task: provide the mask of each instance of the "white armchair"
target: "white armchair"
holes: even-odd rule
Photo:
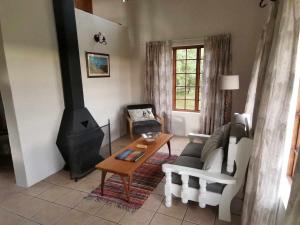
[[[200,135],[190,134],[189,137],[191,141],[183,152],[183,153],[174,164],[163,164],[163,170],[166,175],[165,194],[165,203],[167,207],[171,207],[172,203],[172,195],[181,198],[183,203],[187,203],[189,200],[199,202],[199,206],[203,208],[207,205],[215,206],[219,205],[219,219],[230,222],[231,220],[230,206],[233,198],[238,192],[243,184],[252,148],[252,140],[239,134],[242,130],[242,134],[246,128],[240,124],[231,124],[231,128],[228,148],[227,161],[223,161],[223,166],[222,173],[212,173],[205,170],[201,169],[201,164],[197,164],[200,159],[193,156],[190,150],[188,150],[193,144],[196,148],[195,141],[200,138],[200,143],[205,141],[210,137],[207,135]],[[199,147],[204,145],[199,144]],[[242,115],[235,115],[239,117]],[[244,134],[248,133],[246,130]]]

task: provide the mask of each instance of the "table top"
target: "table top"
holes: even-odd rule
[[[96,165],[96,169],[102,170],[127,176],[131,176],[134,171],[138,168],[148,159],[154,154],[174,136],[170,134],[161,133],[153,143],[146,143],[142,137],[131,143],[124,148],[120,150],[113,154],[109,157]],[[137,161],[135,162],[130,162],[116,159],[115,157],[126,149],[129,149],[143,151],[146,153]],[[137,144],[140,144],[147,145],[147,149],[144,149],[136,147]]]

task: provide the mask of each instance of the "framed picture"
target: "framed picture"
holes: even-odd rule
[[[86,57],[87,71],[87,75],[89,78],[106,77],[110,77],[110,63],[109,54],[96,53],[92,52],[86,52]]]

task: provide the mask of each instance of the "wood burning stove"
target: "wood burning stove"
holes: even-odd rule
[[[76,25],[74,6],[73,0],[53,0],[54,11],[59,51],[62,78],[64,98],[65,107],[56,143],[66,163],[66,168],[70,170],[71,178],[77,180],[93,170],[95,165],[99,162],[103,160],[99,153],[104,136],[103,132],[84,105],[81,73],[78,43]]]

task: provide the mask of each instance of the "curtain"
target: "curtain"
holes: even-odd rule
[[[145,88],[146,102],[149,103],[154,104],[156,109],[157,114],[164,118],[166,132],[170,132],[171,128],[172,97],[172,50],[170,42],[147,42],[146,45],[146,67]]]
[[[231,74],[231,39],[230,35],[220,35],[216,36],[207,37],[204,41],[204,46],[205,50],[204,57],[204,75],[202,79],[201,86],[201,96],[200,129],[200,133],[206,134],[210,134],[218,127],[224,124],[225,119],[229,117],[225,114],[230,112],[226,112],[225,101],[225,92],[220,90],[219,86],[220,76],[221,75]],[[231,95],[227,95],[226,103],[231,107]]]
[[[290,196],[287,210],[284,224],[282,225],[299,225],[300,223],[300,218],[299,214],[300,210],[300,161],[300,154],[298,154],[298,158],[294,176],[293,181],[292,188]],[[295,1],[291,1],[289,6],[291,13],[294,11],[294,32],[292,32],[288,35],[294,36],[294,44],[296,47],[296,39],[299,42],[300,34],[299,35],[300,25],[300,0],[293,0]],[[296,54],[298,54],[298,58],[300,53],[295,51],[294,58],[296,58]],[[299,44],[298,42],[298,47],[299,49]]]
[[[287,210],[284,224],[281,225],[299,225],[300,223],[300,218],[299,214],[300,210],[300,167],[300,154],[298,154],[298,159],[295,172],[293,179],[293,184],[292,188],[289,202]]]
[[[245,113],[251,115],[251,122],[250,126],[254,129],[255,127],[257,114],[258,112],[258,107],[260,102],[260,98],[262,91],[262,87],[264,83],[267,66],[272,45],[273,36],[278,8],[278,4],[272,8],[272,9],[267,22],[264,27],[258,45],[254,65],[253,64],[252,76],[248,91],[247,99],[245,107]]]
[[[299,32],[295,25],[295,21],[296,1],[299,8],[299,0],[286,0],[284,1],[276,1],[272,14],[278,7],[271,49],[264,54],[269,54],[268,60],[264,62],[266,67],[261,92],[256,98],[260,98],[253,144],[253,152],[250,159],[242,217],[242,225],[276,225],[277,213],[279,202],[279,190],[284,154],[284,144],[290,104],[293,87],[295,80],[295,57],[297,49],[297,44]],[[261,82],[260,77],[257,77],[257,83]]]

